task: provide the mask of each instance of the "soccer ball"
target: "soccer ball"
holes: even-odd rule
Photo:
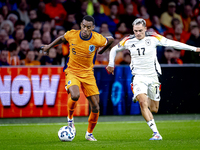
[[[58,132],[58,136],[61,141],[72,141],[75,137],[75,132],[73,128],[69,126],[63,126],[63,128],[62,126]]]

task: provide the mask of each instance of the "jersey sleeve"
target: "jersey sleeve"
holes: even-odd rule
[[[68,41],[69,39],[70,31],[68,31],[64,34],[64,38]]]
[[[109,57],[109,62],[108,66],[113,67],[114,67],[114,63],[116,55],[117,52],[120,51],[127,49],[126,48],[125,44],[128,39],[128,37],[126,37],[123,39],[116,45],[111,49]]]
[[[158,43],[157,44],[161,46],[170,47],[174,47],[172,48],[183,50],[181,49],[185,50],[196,51],[197,48],[193,46],[188,45],[180,42],[168,39],[163,36],[159,35],[160,34],[155,34],[154,36],[157,40]]]
[[[97,42],[98,40],[98,45],[99,47],[103,47],[103,46],[107,45],[108,41],[109,40],[100,34],[99,33],[98,38]]]

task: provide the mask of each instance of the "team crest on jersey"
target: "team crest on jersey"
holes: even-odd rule
[[[89,47],[89,51],[92,52],[95,50],[95,46],[94,45],[90,45]]]
[[[69,80],[68,83],[69,86],[71,84],[71,80]]]
[[[147,46],[151,45],[151,43],[150,39],[146,39],[145,42],[145,43]]]

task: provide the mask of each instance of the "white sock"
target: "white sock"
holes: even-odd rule
[[[154,133],[157,132],[155,133],[159,133],[156,126],[154,119],[151,120],[147,122],[148,125]]]
[[[89,133],[88,130],[86,134],[91,134],[93,133]]]
[[[73,121],[73,117],[72,119],[69,119],[67,116],[68,121]]]

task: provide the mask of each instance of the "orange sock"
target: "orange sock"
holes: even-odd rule
[[[97,123],[99,115],[99,111],[98,113],[94,113],[91,111],[88,121],[89,122],[87,132],[92,133]]]
[[[67,104],[68,110],[68,118],[71,119],[73,118],[73,114],[75,109],[77,105],[77,101],[72,100],[71,97],[68,99],[68,106]]]

